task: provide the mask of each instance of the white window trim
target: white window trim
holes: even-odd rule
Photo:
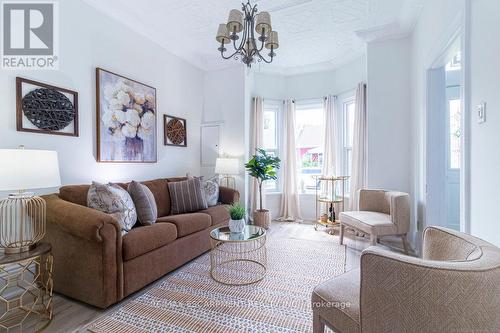
[[[282,124],[283,102],[282,100],[264,99],[263,104],[263,112],[271,110],[277,113],[276,122],[276,134],[277,138],[276,139],[277,147],[276,151],[278,157],[282,156],[283,152]],[[266,191],[266,194],[272,195],[275,194],[282,194],[282,169],[280,168],[277,173],[278,174],[277,181],[276,180],[277,185],[276,189]],[[251,153],[254,154],[255,152]]]
[[[351,93],[346,93],[340,101],[341,121],[342,126],[341,131],[341,140],[338,142],[341,142],[340,153],[341,158],[340,159],[341,171],[342,175],[349,175],[348,164],[347,155],[348,157],[348,151],[352,152],[353,146],[347,146],[346,143],[347,125],[348,127],[346,114],[347,112],[347,105],[351,103],[355,103],[355,90]],[[346,199],[350,197],[349,189],[346,188],[345,195]]]

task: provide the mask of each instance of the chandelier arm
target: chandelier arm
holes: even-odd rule
[[[234,56],[240,53],[242,53],[238,50],[234,51],[230,56],[224,56],[223,50],[222,52],[221,50],[221,55],[223,59],[227,60],[232,58]]]
[[[263,50],[265,43],[265,41],[264,40],[260,41],[262,42],[260,47],[258,49],[256,44],[255,40],[256,41],[254,30],[255,26],[254,27],[255,21],[256,20],[252,20],[251,25],[251,37],[254,42],[254,47],[257,53],[259,53]]]
[[[253,20],[248,18],[253,17],[253,13],[256,8],[256,4],[252,10],[250,6],[251,6],[249,0],[246,5],[242,3],[242,9],[244,13],[245,17],[244,22],[244,26],[243,33],[240,44],[239,46],[236,46],[236,40],[233,40],[233,45],[235,49],[239,51],[244,50],[244,46],[246,41],[248,37],[248,30],[249,26]]]

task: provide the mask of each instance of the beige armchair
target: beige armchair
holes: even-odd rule
[[[312,295],[312,302],[314,333],[323,333],[326,325],[337,333],[356,332],[370,333],[393,332],[500,332],[500,249],[486,242],[472,236],[443,228],[431,227],[424,230],[423,251],[423,259],[398,254],[376,247],[370,247],[362,253],[360,269],[354,270],[326,282],[316,287]]]
[[[408,255],[408,249],[406,237],[410,226],[410,199],[407,193],[391,191],[362,189],[358,191],[358,211],[349,211],[340,213],[340,244],[342,244],[346,226],[370,235],[370,239],[371,245],[376,245],[379,237],[389,235],[397,235],[402,238],[404,251]]]

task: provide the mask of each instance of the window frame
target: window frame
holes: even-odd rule
[[[283,102],[282,100],[264,99],[263,102],[263,116],[262,120],[264,121],[264,112],[274,112],[276,115],[276,129],[275,133],[276,147],[275,149],[268,149],[261,147],[267,152],[274,152],[278,157],[282,155],[283,144],[282,133],[282,122]],[[282,193],[282,165],[277,172],[276,188],[270,189],[266,189],[266,194],[277,194]],[[251,152],[251,155],[255,154],[255,152]],[[262,124],[262,125],[264,129],[264,124]]]
[[[351,170],[349,170],[348,156],[350,151],[352,158],[352,153],[353,145],[347,145],[348,119],[347,115],[348,109],[348,105],[353,104],[355,108],[356,99],[354,95],[350,94],[349,96],[342,99],[341,102],[341,119],[342,123],[341,146],[341,169],[342,175],[347,176],[352,176],[352,160],[351,163]],[[346,181],[347,185],[346,186],[345,197],[348,198],[350,197],[349,189],[350,185],[350,179]]]
[[[300,111],[314,109],[322,109],[324,113],[324,99],[322,98],[315,98],[313,99],[308,99],[296,100],[295,103],[295,112]],[[307,190],[303,192],[299,189],[299,195],[302,196],[315,196],[316,191],[312,190],[308,192]],[[324,114],[323,115],[323,126],[325,121]],[[302,170],[301,169],[300,165],[298,165],[299,169],[298,171]],[[322,144],[324,147],[324,138],[323,136],[323,140]],[[321,171],[319,175],[323,174],[322,173]],[[297,161],[298,164],[301,161]],[[321,166],[321,169],[323,169],[323,166]],[[324,137],[324,133],[322,134]]]

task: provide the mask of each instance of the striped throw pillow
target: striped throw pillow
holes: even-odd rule
[[[208,208],[206,200],[202,186],[202,182],[200,178],[193,178],[183,181],[173,182],[169,182],[168,185],[171,201],[171,214],[175,215],[178,214],[189,213],[199,211]]]

